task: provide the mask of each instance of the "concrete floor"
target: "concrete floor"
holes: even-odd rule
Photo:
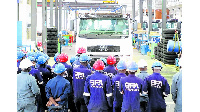
[[[163,68],[161,72],[162,75],[167,79],[170,86],[171,86],[172,82],[172,76],[177,72],[174,65],[164,65],[163,63]],[[147,61],[148,65],[148,73],[151,74],[152,74],[151,66],[155,60],[153,59],[150,58],[152,57],[145,55],[141,55],[143,54],[139,53],[137,49],[133,49],[133,54],[134,52],[133,59],[133,60],[137,62],[141,59],[145,59]],[[62,51],[63,53],[67,53],[69,57],[69,59],[73,56],[75,56],[76,55],[75,48],[76,43],[73,43],[72,46],[73,47],[67,46],[62,47]],[[165,98],[167,106],[167,112],[172,112],[174,111],[174,107],[175,105],[173,101],[172,102],[172,98],[171,94],[166,98]],[[55,63],[53,59],[53,57],[51,57],[49,61],[49,63],[51,66]],[[70,64],[69,61],[66,63]]]

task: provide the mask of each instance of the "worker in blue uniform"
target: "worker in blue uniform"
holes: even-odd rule
[[[72,56],[70,59],[70,61],[71,65],[72,65],[74,61],[79,57],[75,56]]]
[[[114,65],[116,62],[116,58],[113,56],[108,56],[107,61],[108,66],[106,68],[105,66],[104,73],[110,77],[112,81],[112,77],[116,74],[117,74],[117,70],[116,70]]]
[[[136,73],[138,69],[138,64],[137,66],[136,62],[132,61],[128,66],[127,68],[128,70],[129,75],[126,77],[121,78],[120,81],[120,85],[119,89],[120,91],[123,95],[122,111],[120,112],[140,112],[140,95],[142,92],[142,81],[143,83],[142,79],[139,78],[135,76],[135,72]]]
[[[17,54],[17,66],[18,70],[17,68],[17,74],[21,73],[21,68],[19,68],[20,64],[20,62],[24,59],[25,59],[26,54],[21,51],[18,51]]]
[[[91,62],[91,57],[89,55],[88,58],[87,63],[88,61],[87,68],[90,70],[92,70],[92,68],[90,64]]]
[[[174,112],[182,112],[182,59],[179,59],[178,65],[179,63],[179,68],[180,68],[178,73],[173,76],[171,90],[172,98],[175,104]]]
[[[140,73],[139,73],[135,75],[144,81],[144,79],[148,76],[150,75],[147,73],[147,66],[148,66],[147,62],[143,59],[141,59],[138,63],[138,68],[140,69]],[[140,108],[141,112],[147,112],[148,103],[149,99],[147,94],[143,94],[142,92],[142,95],[140,97]]]
[[[47,83],[45,88],[46,96],[49,100],[47,103],[48,108],[50,106],[60,106],[64,107],[58,112],[68,112],[68,95],[70,92],[70,82],[63,77],[63,76],[65,73],[66,68],[65,67],[63,64],[60,63],[56,65],[54,71],[57,75],[57,76],[52,79],[47,82],[49,83]],[[54,110],[49,109],[50,112],[56,112],[58,111]]]
[[[28,56],[30,57],[26,57],[33,63],[31,67],[31,71],[28,73],[35,77],[37,84],[43,84],[43,79],[41,75],[39,70],[36,68],[35,67],[35,58],[31,56]]]
[[[153,74],[148,76],[144,79],[143,86],[143,92],[144,94],[148,94],[149,100],[148,109],[149,107],[150,112],[166,112],[166,105],[164,97],[167,97],[170,93],[170,89],[169,85],[167,81],[160,73],[160,72],[162,68],[162,64],[159,62],[157,61],[152,64],[152,66]]]
[[[104,63],[100,60],[98,60],[94,63],[93,68],[96,70],[95,73],[87,77],[86,82],[85,80],[84,94],[83,92],[85,102],[87,106],[88,110],[88,112],[108,112],[109,108],[113,107],[112,106],[112,101],[111,103],[112,95],[112,91],[111,82],[109,77],[103,73],[104,65]]]
[[[30,75],[29,74],[29,73],[31,69],[32,64],[30,60],[29,59],[26,59],[22,60],[19,67],[22,69],[21,73],[17,74],[17,112],[36,112],[37,110],[37,108],[35,104],[35,97],[40,94],[40,91],[38,86],[36,82],[34,77]]]
[[[79,59],[81,54],[83,53],[76,55],[76,60],[73,62],[72,67],[75,68],[79,67],[81,64]],[[91,59],[88,55],[88,61],[87,68],[91,70],[91,67],[89,63]]]
[[[43,53],[39,51],[37,51],[36,53],[35,51],[35,56],[34,56],[36,60],[36,61],[37,63],[37,61],[39,57],[39,56],[43,56]],[[40,64],[36,63],[36,68],[40,67],[39,66],[39,65]]]
[[[69,109],[74,112],[76,111],[76,109],[73,99],[74,99],[73,96],[73,90],[72,89],[73,89],[72,85],[73,81],[72,76],[73,78],[73,71],[72,66],[67,64],[68,59],[68,55],[64,53],[63,53],[59,55],[58,58],[59,63],[62,63],[65,67],[66,68],[65,72],[66,73],[62,76],[70,82],[70,86],[72,87],[71,90],[69,91],[71,91],[69,95],[69,103],[68,101],[69,105]]]
[[[91,71],[87,68],[88,60],[88,56],[84,53],[82,54],[81,54],[79,59],[81,64],[79,67],[74,69],[73,72],[73,84],[74,96],[74,100],[76,107],[77,112],[86,112],[87,110],[87,108],[85,104],[83,96],[84,90],[85,81],[87,76],[90,75],[91,75]]]
[[[38,66],[38,70],[39,70],[42,76],[43,80],[43,85],[39,85],[41,93],[42,103],[42,107],[41,109],[42,111],[47,110],[46,103],[48,101],[46,97],[45,91],[45,87],[48,81],[53,78],[53,75],[51,73],[51,69],[48,67],[46,65],[47,58],[46,58],[43,56],[39,56],[37,60],[37,64],[40,66]]]
[[[72,77],[73,75],[73,70],[70,64],[69,66],[67,63],[68,59],[68,55],[65,53],[63,53],[59,55],[59,62],[63,64],[65,66],[66,70],[66,72],[64,76],[62,77]]]
[[[123,99],[123,95],[120,93],[119,88],[120,80],[122,77],[126,77],[126,73],[125,75],[127,67],[125,61],[122,61],[122,60],[117,63],[118,74],[115,75],[112,80],[113,90],[114,101],[113,102],[113,112],[120,112],[121,110]]]
[[[51,70],[54,78],[55,77],[58,76],[53,72],[55,67],[59,62],[59,55],[61,54],[57,53],[54,55],[54,59],[55,63],[51,68]]]
[[[78,48],[76,57],[79,57],[73,62],[72,67],[75,68],[79,67],[81,65],[79,59],[79,58],[82,53],[86,53],[86,49],[82,47]]]

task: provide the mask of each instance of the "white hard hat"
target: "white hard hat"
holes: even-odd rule
[[[24,69],[25,69],[33,65],[33,64],[30,60],[26,58],[27,59],[22,60],[20,63],[20,64],[19,68]]]
[[[141,68],[143,68],[148,65],[146,61],[143,59],[141,59],[138,63],[138,67]]]

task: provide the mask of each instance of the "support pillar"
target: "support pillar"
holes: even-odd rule
[[[68,11],[69,11],[67,7],[66,8],[66,29],[68,29]]]
[[[139,2],[139,6],[140,18],[141,28],[143,24],[143,0],[140,0]]]
[[[55,0],[55,26],[57,29],[58,31],[58,0]]]
[[[46,40],[47,36],[47,0],[42,0],[42,44],[43,52],[46,53],[47,53],[47,44]]]
[[[58,29],[59,33],[62,29],[62,0],[59,0],[59,31]]]
[[[135,20],[135,0],[132,0],[132,19]]]
[[[53,27],[53,0],[50,0],[50,27]]]
[[[36,0],[31,0],[31,41],[35,41],[36,43],[37,31],[37,4]]]
[[[65,21],[66,23],[66,8],[64,6],[64,24],[63,22],[64,26],[64,29],[66,29],[66,28],[65,25],[66,27]]]
[[[163,32],[163,29],[166,29],[166,19],[167,15],[166,10],[166,0],[162,0],[162,32]],[[163,37],[163,33],[162,33],[162,37]]]
[[[149,19],[148,24],[148,30],[149,28],[148,33],[149,35],[151,30],[152,32],[152,0],[148,0],[148,4],[147,2],[148,6],[148,21]]]

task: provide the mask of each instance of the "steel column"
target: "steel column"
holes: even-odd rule
[[[135,20],[135,0],[132,0],[132,19]]]
[[[74,24],[74,32],[78,31],[77,30],[77,22],[76,15],[77,11],[75,11],[75,15]]]
[[[67,7],[66,8],[66,29],[68,29],[68,25],[67,27],[68,21],[68,11],[69,11]]]
[[[43,52],[47,53],[47,52],[46,46],[47,48],[46,44],[47,32],[47,0],[42,0],[42,44]]]
[[[17,21],[19,21],[19,0],[17,3]]]
[[[140,0],[139,2],[139,6],[140,18],[141,28],[143,24],[143,0]]]
[[[37,4],[36,0],[31,0],[31,41],[36,41],[37,31]]]
[[[53,27],[53,0],[50,0],[50,27]]]
[[[55,0],[55,26],[57,29],[58,31],[58,0]]]
[[[58,29],[59,33],[62,29],[62,0],[59,0],[59,31]]]
[[[66,23],[66,18],[65,20],[66,16],[66,8],[64,6],[64,29],[66,29],[66,28],[65,25],[66,27],[65,21]]]
[[[165,30],[166,28],[166,16],[167,18],[166,9],[166,0],[162,0],[162,33],[164,28]],[[163,37],[163,32],[162,35]]]
[[[148,24],[148,30],[149,28],[148,33],[149,35],[151,30],[152,32],[152,0],[148,0],[148,4],[147,2],[148,6],[148,18],[149,16],[148,21],[149,19]]]

